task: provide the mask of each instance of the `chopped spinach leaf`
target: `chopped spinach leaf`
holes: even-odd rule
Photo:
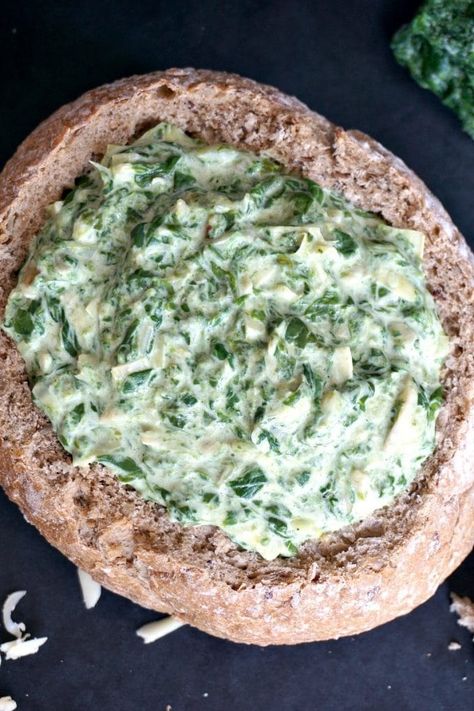
[[[339,229],[335,229],[336,238],[336,247],[339,252],[345,256],[351,256],[356,252],[357,248],[357,244],[355,240],[348,234]]]
[[[262,489],[267,480],[266,476],[262,470],[258,467],[250,470],[240,477],[229,482],[230,486],[237,496],[246,499],[251,499]]]
[[[419,12],[409,25],[402,27],[393,38],[392,47],[397,61],[408,69],[416,81],[424,88],[430,90],[438,96],[444,104],[457,113],[465,130],[474,138],[474,55],[472,49],[472,44],[474,33],[474,12],[472,0],[425,0]]]

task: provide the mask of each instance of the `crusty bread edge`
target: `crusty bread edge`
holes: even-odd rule
[[[208,140],[222,140],[269,154],[327,186],[340,190],[357,204],[379,212],[393,224],[421,229],[428,234],[426,270],[445,325],[450,331],[456,352],[445,376],[448,396],[438,427],[440,443],[412,490],[393,507],[359,526],[330,537],[319,546],[306,546],[297,560],[265,565],[254,555],[238,552],[219,531],[176,530],[164,513],[119,485],[105,469],[74,470],[31,400],[16,350],[4,335],[4,388],[8,391],[2,404],[3,443],[0,452],[0,482],[7,493],[48,540],[104,585],[149,607],[172,613],[212,634],[258,644],[293,643],[357,633],[403,614],[427,598],[468,553],[474,541],[473,411],[472,310],[473,260],[468,248],[440,204],[405,165],[373,140],[357,132],[345,132],[279,91],[233,75],[195,70],[173,70],[124,80],[95,90],[59,110],[36,129],[7,164],[0,179],[0,238],[3,242],[0,262],[7,277],[3,284],[3,303],[28,241],[43,219],[43,208],[85,168],[91,155],[100,154],[107,143],[124,141],[155,120],[170,119]],[[29,442],[18,425],[28,418]]]

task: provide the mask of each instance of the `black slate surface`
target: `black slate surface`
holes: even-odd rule
[[[403,158],[427,182],[473,245],[474,142],[462,132],[455,117],[433,96],[419,88],[395,62],[389,48],[389,37],[416,12],[417,2],[370,0],[279,0],[206,2],[151,1],[63,2],[47,1],[15,2],[3,0],[0,29],[1,104],[0,163],[4,162],[31,129],[57,107],[89,88],[123,76],[170,66],[198,66],[234,71],[280,87],[341,125],[365,130]],[[262,649],[227,643],[186,627],[153,645],[145,646],[134,634],[136,628],[156,615],[105,591],[97,608],[88,612],[83,608],[74,567],[44,541],[0,493],[0,601],[12,590],[27,589],[29,593],[18,609],[18,619],[24,619],[31,633],[50,637],[37,655],[0,666],[0,694],[12,694],[22,711],[164,711],[168,703],[174,711],[325,711],[366,710],[461,711],[474,709],[474,647],[469,633],[456,624],[456,617],[449,613],[449,591],[474,596],[474,556],[467,560],[426,604],[407,616],[358,637],[294,647]],[[447,651],[452,639],[461,642],[461,651]]]

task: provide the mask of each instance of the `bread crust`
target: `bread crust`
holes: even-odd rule
[[[143,501],[137,493],[124,486],[105,467],[74,468],[43,414],[33,405],[22,360],[11,339],[0,333],[0,356],[4,365],[0,385],[0,484],[26,517],[50,542],[104,586],[145,606],[175,615],[206,632],[240,642],[264,645],[309,642],[362,632],[403,614],[427,599],[470,551],[474,542],[474,354],[472,350],[474,315],[474,261],[470,250],[438,201],[402,162],[363,133],[338,128],[297,101],[274,89],[234,75],[193,69],[174,69],[126,79],[92,90],[46,119],[21,145],[0,176],[0,315],[32,237],[44,220],[44,206],[56,199],[109,143],[123,143],[159,120],[170,121],[210,142],[220,141],[267,154],[327,187],[340,191],[356,204],[383,215],[391,224],[423,230],[428,238],[424,263],[428,284],[453,345],[443,377],[447,397],[437,423],[437,447],[409,491],[365,521],[316,542],[307,542],[293,558],[265,561],[254,553],[240,550],[218,529],[206,526],[185,528],[170,521],[162,507]]]

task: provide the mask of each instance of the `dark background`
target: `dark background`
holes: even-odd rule
[[[441,200],[472,245],[474,237],[474,143],[461,129],[455,117],[432,95],[420,89],[394,61],[388,43],[394,31],[412,17],[419,3],[396,0],[300,0],[195,2],[173,0],[86,2],[15,2],[3,0],[0,31],[1,104],[0,160],[2,164],[26,135],[56,108],[92,87],[125,76],[173,66],[194,66],[234,71],[281,88],[346,128],[358,127],[378,139],[416,171]],[[187,627],[147,647],[135,635],[135,628],[157,616],[105,591],[97,607],[88,613],[83,607],[74,567],[44,541],[0,493],[0,602],[12,590],[27,589],[28,595],[18,608],[17,619],[24,619],[33,635],[50,637],[37,655],[1,664],[0,694],[12,694],[22,711],[164,711],[168,703],[174,711],[236,711],[455,710],[474,709],[474,647],[469,634],[449,611],[449,591],[474,596],[474,556],[467,560],[426,604],[407,616],[361,636],[289,648],[252,648],[215,639]],[[461,651],[447,651],[451,640],[462,643]]]

